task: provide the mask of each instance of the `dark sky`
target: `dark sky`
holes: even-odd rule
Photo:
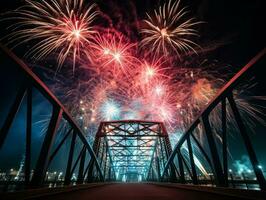
[[[244,64],[253,56],[265,46],[265,0],[222,0],[218,1],[208,0],[182,0],[180,5],[188,7],[192,15],[207,23],[201,25],[200,29],[201,37],[201,44],[213,45],[217,43],[225,44],[214,52],[213,56],[219,60],[224,60],[228,63],[240,66]],[[142,20],[145,16],[145,12],[150,12],[160,4],[160,0],[110,0],[106,1],[100,0],[93,1],[85,0],[85,2],[96,2],[100,7],[100,9],[107,13],[112,18],[115,23],[121,20],[126,23],[131,23],[133,18],[139,18],[136,20]],[[0,13],[16,8],[21,5],[23,5],[23,0],[9,0],[0,4]],[[5,28],[0,25],[1,29]]]
[[[262,49],[265,47],[265,18],[265,0],[182,0],[182,5],[188,6],[191,11],[191,15],[195,16],[200,20],[207,22],[202,24],[200,28],[201,37],[199,39],[201,44],[211,47],[218,47],[209,54],[209,58],[216,59],[229,64],[238,69],[244,65]],[[97,2],[101,9],[111,16],[115,24],[115,27],[120,20],[124,21],[128,26],[131,26],[135,19],[140,20],[145,16],[145,11],[151,11],[161,2],[154,0],[133,0],[129,1],[123,0],[107,0],[103,1],[98,0]],[[0,7],[0,13],[16,8],[24,3],[22,0],[6,0],[1,2]],[[258,91],[263,91],[266,95],[265,88],[266,82],[264,78],[266,70],[260,68],[255,74],[257,75],[259,82]],[[259,148],[263,147],[265,136],[259,138],[256,142]],[[21,56],[24,52],[17,50],[17,54]],[[4,26],[0,22],[0,30],[4,30]],[[7,85],[1,85],[1,89],[8,87]]]

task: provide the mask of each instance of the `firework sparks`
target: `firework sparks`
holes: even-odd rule
[[[8,44],[15,44],[15,46],[26,43],[30,41],[38,41],[29,51],[27,55],[30,55],[38,60],[44,58],[53,53],[57,54],[58,67],[60,68],[68,57],[72,54],[73,69],[74,71],[76,61],[82,53],[82,47],[89,44],[93,33],[95,33],[92,26],[94,20],[98,13],[95,9],[95,3],[86,9],[85,10],[83,0],[63,0],[59,1],[53,0],[44,0],[40,1],[26,0],[26,5],[10,13],[15,16],[8,19],[18,20],[15,24],[9,27],[12,31],[12,33],[8,35],[9,40]]]
[[[194,18],[184,19],[188,12],[180,7],[180,1],[169,0],[163,5],[154,11],[154,15],[148,15],[148,19],[144,21],[147,26],[140,31],[144,37],[140,43],[141,50],[148,49],[150,53],[138,51],[136,41],[115,29],[111,26],[107,28],[101,27],[93,28],[92,24],[98,13],[93,5],[84,10],[83,0],[44,0],[40,1],[26,0],[27,4],[12,13],[18,16],[12,18],[20,21],[10,27],[15,32],[8,35],[10,42],[19,45],[29,41],[42,40],[36,43],[29,52],[29,55],[33,55],[37,60],[53,54],[57,55],[59,69],[69,56],[72,60],[74,69],[77,61],[82,64],[73,77],[69,78],[70,70],[66,70],[63,75],[59,75],[51,81],[50,87],[71,112],[86,133],[92,133],[99,123],[104,120],[116,120],[133,119],[157,121],[164,122],[170,135],[180,135],[191,123],[200,112],[210,101],[225,82],[227,78],[217,70],[217,63],[199,63],[192,59],[188,64],[182,63],[181,54],[195,51],[196,43],[189,39],[198,35],[194,27],[201,22],[196,22]],[[255,118],[260,111],[246,99],[241,97],[241,92],[236,90],[236,98],[241,114],[247,114]],[[210,116],[212,123],[218,126],[221,122],[219,109],[214,109]],[[195,157],[196,165],[205,174],[207,173],[199,159]],[[170,57],[179,62],[172,62],[170,66],[165,66]],[[227,108],[228,121],[232,121],[232,112]],[[202,134],[202,128],[198,127],[198,134]],[[43,120],[39,123],[47,123],[47,120]],[[156,54],[151,55],[152,51]],[[177,142],[176,138],[173,143]]]
[[[194,100],[193,104],[194,103],[200,105],[206,105],[208,104],[210,99],[216,95],[217,90],[213,89],[211,84],[207,79],[203,78],[202,79],[198,79],[194,85],[192,86],[191,93],[192,97]]]
[[[103,118],[106,120],[113,120],[119,118],[120,112],[119,105],[117,105],[114,101],[110,101],[111,100],[104,102],[104,103],[101,108],[102,114],[103,114]]]
[[[104,33],[98,33],[94,38],[93,45],[90,46],[91,49],[89,55],[92,55],[92,59],[90,56],[90,62],[93,62],[95,66],[101,67],[106,70],[112,71],[113,75],[123,71],[125,75],[130,72],[130,68],[135,65],[135,63],[139,62],[137,58],[132,55],[133,48],[137,45],[128,42],[124,36],[116,31],[112,30],[108,30]]]
[[[144,36],[140,44],[141,48],[150,48],[150,52],[155,52],[159,55],[161,53],[168,55],[169,53],[174,52],[179,56],[183,52],[195,51],[194,47],[199,46],[188,37],[194,36],[198,36],[197,32],[193,27],[201,22],[196,22],[194,18],[191,18],[187,20],[182,20],[188,12],[184,8],[180,8],[180,1],[175,1],[169,0],[168,2],[154,11],[154,16],[147,14],[148,19],[144,21],[146,27],[141,30],[141,32]]]

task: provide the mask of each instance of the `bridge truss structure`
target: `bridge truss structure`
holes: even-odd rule
[[[264,49],[258,54],[245,66],[220,90],[216,96],[206,107],[187,129],[175,146],[162,174],[161,179],[166,181],[169,179],[167,170],[172,170],[170,166],[175,165],[176,173],[178,177],[178,182],[182,183],[205,184],[211,184],[205,179],[208,178],[213,179],[215,185],[224,187],[233,186],[238,181],[234,181],[231,172],[229,179],[228,154],[228,135],[230,134],[228,130],[228,112],[232,113],[233,118],[229,119],[235,121],[237,126],[237,132],[239,132],[242,140],[246,149],[247,154],[253,169],[256,178],[252,181],[254,184],[258,184],[261,190],[266,190],[266,183],[262,168],[259,161],[254,147],[251,142],[247,127],[242,117],[235,98],[235,90],[243,80],[248,80],[253,76],[255,68],[264,67],[266,59],[266,49]],[[203,181],[199,179],[199,172],[196,167],[195,163],[195,159],[193,151],[195,148],[199,149],[203,157],[210,168],[211,176],[205,177]],[[219,111],[221,124],[220,126],[212,121],[211,115],[214,110]],[[214,131],[218,130],[221,135],[222,148],[220,150],[214,137]],[[199,130],[203,130],[203,134],[206,138],[206,143],[202,144],[197,137]],[[188,176],[184,175],[186,170]],[[188,151],[189,156],[185,156]]]
[[[73,181],[72,179],[75,172],[77,173],[77,183],[84,183],[88,178],[88,168],[86,165],[90,160],[94,160],[95,172],[98,181],[103,181],[104,179],[101,169],[95,154],[84,133],[68,111],[37,76],[18,58],[11,52],[2,46],[0,49],[0,54],[3,59],[1,65],[13,67],[15,71],[19,76],[17,80],[19,86],[15,89],[16,93],[14,100],[5,116],[0,132],[0,150],[2,149],[7,139],[8,134],[10,134],[12,126],[23,102],[26,102],[26,117],[24,117],[26,126],[25,135],[25,152],[23,152],[24,156],[23,177],[13,180],[7,180],[10,184],[21,185],[24,187],[40,187],[49,184],[48,177],[48,170],[50,166],[56,159],[55,159],[60,150],[66,145],[68,149],[63,166],[65,170],[63,179],[61,179],[61,184],[68,185]],[[39,144],[40,150],[36,160],[33,161],[33,154],[35,154],[32,147],[33,118],[34,108],[37,108],[33,101],[33,94],[42,96],[40,97],[48,103],[42,110],[49,110],[49,106],[51,108],[47,125],[42,142]]]
[[[247,80],[254,75],[254,70],[259,67],[265,67],[266,50],[264,49],[236,74],[221,90],[187,129],[172,150],[169,138],[163,123],[132,120],[122,121],[101,122],[92,148],[80,126],[67,110],[45,85],[30,69],[25,63],[4,47],[0,46],[1,66],[9,66],[14,72],[9,76],[12,84],[17,85],[10,91],[1,91],[2,95],[10,95],[10,92],[16,93],[11,99],[8,106],[1,111],[0,138],[0,162],[2,157],[1,151],[6,148],[8,138],[12,133],[23,132],[25,136],[25,146],[22,151],[25,156],[22,178],[12,179],[12,173],[5,179],[0,181],[0,185],[5,185],[8,191],[9,186],[19,185],[23,188],[43,187],[49,184],[57,185],[81,184],[89,182],[120,181],[140,180],[149,181],[172,182],[199,184],[211,184],[224,187],[233,187],[236,182],[246,183],[245,180],[235,180],[229,170],[228,163],[228,148],[229,132],[227,111],[231,112],[244,145],[256,179],[248,180],[252,184],[258,184],[261,190],[266,190],[265,178],[259,161],[257,152],[252,144],[248,130],[235,99],[234,91],[243,80]],[[34,96],[40,95],[47,103],[42,108],[50,111],[49,117],[43,136],[43,140],[38,144],[40,151],[34,152],[33,147],[32,135],[35,130],[34,123],[36,111],[36,102]],[[22,105],[26,105],[24,118],[25,130],[15,130],[13,125]],[[195,147],[201,152],[204,163],[209,167],[206,175],[199,171],[195,158]],[[60,165],[60,169],[63,174],[63,178],[49,179],[49,170],[56,160]],[[219,110],[221,123],[219,127],[210,119],[214,110]],[[214,137],[214,130],[220,132],[222,147],[218,145]],[[203,144],[198,137],[199,129],[206,140]],[[59,153],[63,154],[64,160],[58,160]],[[9,74],[9,68],[5,68]],[[15,76],[16,80],[11,79]]]
[[[110,180],[112,178],[117,181],[131,182],[153,180],[159,180],[162,172],[171,152],[171,146],[168,134],[162,122],[156,122],[133,120],[125,120],[123,121],[115,121],[101,122],[100,126],[96,134],[93,149],[100,161],[100,165],[102,166],[103,174],[108,174],[105,178]]]

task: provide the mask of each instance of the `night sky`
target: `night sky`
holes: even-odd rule
[[[191,15],[202,21],[207,22],[200,25],[199,29],[200,33],[199,43],[206,49],[210,49],[208,56],[209,59],[215,59],[228,64],[232,66],[232,71],[236,72],[261,50],[265,47],[265,18],[265,0],[222,0],[218,1],[208,0],[182,0],[182,5],[187,5],[191,11]],[[145,13],[153,10],[161,2],[156,0],[109,0],[103,1],[97,0],[96,2],[102,10],[112,18],[115,28],[132,38],[137,40],[139,36],[134,30],[139,22],[145,17]],[[17,151],[23,151],[23,148],[18,147],[23,137],[19,137],[14,133],[18,130],[13,130],[13,135],[10,139],[10,145],[6,145],[7,149],[0,150],[0,154],[1,162],[0,169],[7,169],[20,162],[21,156]],[[16,82],[18,78],[15,73],[11,76],[5,75],[10,72],[7,66],[3,66],[3,61],[0,56],[1,69],[0,84],[1,94],[0,107],[1,119],[7,110],[6,103],[10,101],[10,97],[13,84],[10,82]],[[265,143],[266,139],[265,130],[260,124],[256,128],[257,134],[251,134],[262,165],[266,167],[265,153]],[[266,69],[260,68],[255,73],[258,83],[254,94],[258,93],[266,95],[266,90],[265,86],[266,82],[265,75]],[[1,2],[0,7],[0,13],[16,8],[23,4],[21,0],[10,0]],[[240,159],[245,154],[238,150],[239,146],[237,137],[231,137],[232,143],[232,155],[234,159]],[[21,135],[25,127],[23,124],[23,112],[17,121]],[[14,52],[21,58],[28,47],[18,47]],[[0,22],[1,37],[5,32],[5,25]],[[134,32],[127,32],[130,28]],[[42,97],[36,97],[36,101]],[[44,101],[42,106],[46,106]],[[48,112],[41,115],[47,115]],[[34,145],[38,146],[38,142]]]
[[[201,35],[200,39],[201,43],[211,46],[216,43],[220,44],[216,51],[212,52],[212,56],[219,60],[223,60],[237,67],[241,66],[246,63],[253,56],[265,46],[265,30],[264,26],[265,22],[265,1],[261,0],[236,0],[232,1],[228,0],[219,1],[205,0],[183,0],[182,2],[183,6],[188,6],[190,13],[198,19],[207,23],[201,25],[200,30]],[[130,27],[135,26],[135,22],[145,17],[145,13],[151,11],[159,5],[160,5],[160,1],[150,0],[137,0],[127,1],[121,0],[99,1],[87,1],[84,2],[96,2],[103,11],[107,13],[113,20],[114,26],[122,31],[126,32],[126,28],[119,25],[121,21]],[[23,0],[10,0],[0,5],[0,13],[16,8],[23,5]],[[2,24],[1,30],[5,31]]]

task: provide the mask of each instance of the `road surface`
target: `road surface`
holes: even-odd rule
[[[212,193],[204,192],[182,189],[175,188],[171,188],[150,184],[127,183],[129,184],[114,184],[99,186],[93,188],[85,189],[58,194],[35,198],[33,199],[44,200],[56,200],[54,199],[61,200],[178,200],[195,200],[193,199],[200,200],[235,200],[238,198],[227,196],[214,194]]]

